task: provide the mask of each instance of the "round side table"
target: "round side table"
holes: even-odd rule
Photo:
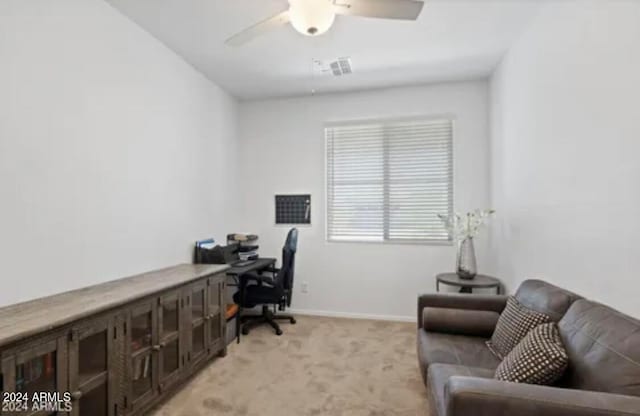
[[[462,279],[455,273],[441,273],[436,276],[436,285],[437,291],[439,293],[440,283],[453,286],[460,288],[459,293],[472,293],[473,289],[480,288],[496,288],[496,294],[501,294],[501,283],[499,279],[491,276],[478,274],[472,279]]]

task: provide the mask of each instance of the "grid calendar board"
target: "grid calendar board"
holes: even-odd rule
[[[302,195],[275,195],[275,202],[276,224],[310,224],[311,214],[311,194],[304,194]]]

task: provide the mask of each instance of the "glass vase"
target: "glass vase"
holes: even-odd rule
[[[477,275],[477,267],[473,237],[468,237],[458,242],[456,272],[461,279],[471,280]]]

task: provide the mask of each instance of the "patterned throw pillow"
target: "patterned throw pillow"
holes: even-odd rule
[[[551,321],[550,317],[542,313],[530,309],[520,304],[515,297],[510,296],[507,301],[507,305],[501,314],[491,339],[486,344],[493,354],[502,360],[531,330],[541,324],[546,323]]]
[[[548,323],[540,325],[534,329],[513,349],[496,369],[495,378],[499,380],[520,383],[550,385],[560,378],[567,368],[569,359],[561,340],[556,323]]]

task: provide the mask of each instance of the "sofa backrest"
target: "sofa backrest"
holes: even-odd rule
[[[571,292],[543,281],[531,279],[523,282],[518,289],[515,295],[516,299],[522,304],[530,309],[550,316],[553,321],[558,322],[564,315],[572,304],[581,297]]]
[[[559,323],[562,339],[569,356],[569,367],[561,383],[564,387],[629,395],[640,396],[640,321],[599,303],[585,300],[577,300]]]

